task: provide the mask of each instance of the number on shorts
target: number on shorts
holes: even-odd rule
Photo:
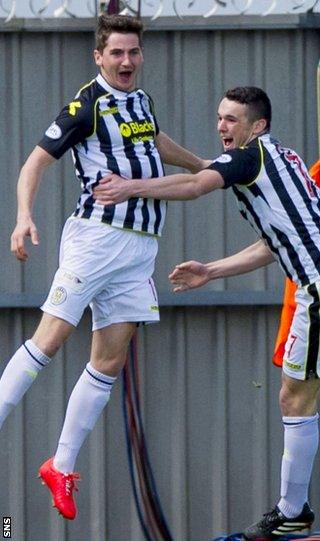
[[[287,358],[290,358],[290,355],[294,344],[297,339],[297,336],[292,334],[290,334],[290,336],[288,338],[288,351]]]

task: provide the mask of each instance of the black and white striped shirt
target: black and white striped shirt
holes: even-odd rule
[[[308,173],[307,167],[297,153],[271,138],[268,133],[252,141],[247,147],[227,151],[217,158],[210,166],[221,174],[225,183],[225,188],[232,187],[237,199],[241,214],[246,218],[261,238],[265,239],[269,247],[278,259],[280,265],[288,277],[300,285],[313,283],[320,279],[320,191]]]
[[[47,130],[39,145],[58,160],[69,149],[71,148],[77,176],[81,183],[82,192],[79,198],[74,215],[81,218],[96,219],[112,226],[160,236],[164,223],[166,211],[166,202],[153,199],[132,198],[125,202],[116,205],[106,206],[97,204],[92,196],[92,191],[101,178],[112,172],[126,178],[143,178],[148,179],[163,176],[164,172],[161,159],[155,144],[155,137],[159,131],[153,108],[152,100],[141,88],[128,93],[110,87],[100,73],[96,78],[80,90],[73,101],[65,107]]]

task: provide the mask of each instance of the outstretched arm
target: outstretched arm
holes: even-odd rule
[[[29,236],[33,245],[38,245],[39,241],[37,229],[32,218],[32,209],[36,194],[41,181],[44,170],[56,160],[52,156],[39,146],[36,146],[27,159],[20,172],[17,188],[17,197],[18,203],[17,216],[17,220],[15,228],[11,236],[11,250],[17,258],[22,261],[26,261],[28,257],[27,251],[25,249],[25,238]]]
[[[160,131],[155,139],[157,148],[164,163],[180,167],[188,170],[193,173],[196,173],[208,166],[213,160],[204,160],[178,144],[174,141],[166,134],[164,132]]]
[[[216,261],[205,264],[194,261],[190,261],[177,265],[169,277],[174,287],[173,292],[179,292],[200,287],[212,280],[220,278],[224,278],[249,272],[272,263],[275,259],[272,253],[263,240],[260,240],[234,255]]]
[[[114,175],[104,178],[94,190],[94,196],[98,203],[106,205],[119,203],[134,197],[150,198],[168,200],[184,200],[195,199],[218,188],[224,187],[224,180],[218,172],[210,169],[205,169],[196,174],[177,174],[158,178],[144,179],[125,180],[118,176]]]

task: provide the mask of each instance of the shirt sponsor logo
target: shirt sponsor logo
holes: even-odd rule
[[[67,297],[67,293],[64,287],[58,286],[60,287],[56,287],[52,293],[51,298],[51,303],[55,305],[59,305],[63,303],[66,299]]]
[[[119,124],[121,125],[119,127],[121,135],[125,138],[130,138],[134,142],[142,140],[150,140],[154,138],[154,127],[152,123],[145,120],[141,120],[139,121]]]
[[[216,162],[221,163],[227,163],[232,161],[232,156],[231,156],[228,154],[223,154],[221,155],[212,162],[214,163]]]
[[[46,131],[45,134],[48,137],[55,140],[59,139],[62,135],[62,133],[61,128],[55,123],[57,122],[53,122]]]
[[[122,136],[126,138],[130,137],[130,136],[132,132],[130,127],[129,124],[123,123],[120,126],[120,132]]]
[[[110,107],[110,108],[105,110],[99,111],[99,115],[102,116],[108,115],[111,114],[115,114],[119,113],[119,111],[118,107],[114,106],[116,107]]]

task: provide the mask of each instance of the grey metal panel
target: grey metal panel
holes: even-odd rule
[[[278,290],[272,291],[230,291],[226,290],[222,291],[206,291],[204,287],[201,291],[190,291],[178,295],[169,291],[161,291],[158,298],[160,306],[190,306],[199,305],[203,306],[214,305],[271,305],[282,304],[282,294]],[[41,306],[45,299],[45,295],[24,293],[12,294],[4,293],[0,295],[0,308],[31,308]]]
[[[272,299],[278,304],[284,279],[274,266],[250,275],[211,284],[208,292],[227,295],[213,298],[220,306],[185,306],[162,309],[162,324],[144,328],[140,333],[140,354],[144,416],[150,453],[164,510],[176,541],[208,541],[220,534],[238,530],[267,510],[277,499],[282,434],[277,402],[280,373],[270,362],[278,318],[278,307],[270,305],[248,306],[244,299]],[[274,103],[274,133],[301,152],[310,165],[317,157],[316,125],[315,72],[320,48],[318,31],[314,29],[241,30],[231,29],[227,31],[206,28],[201,31],[149,31],[145,37],[145,66],[141,81],[154,98],[161,127],[176,139],[203,156],[215,156],[221,149],[214,130],[216,105],[225,87],[240,84],[256,84],[266,88]],[[48,369],[42,374],[2,429],[0,443],[0,515],[12,515],[16,541],[42,540],[57,541],[142,541],[129,483],[120,399],[121,381],[117,383],[110,405],[82,450],[78,464],[83,477],[78,496],[79,518],[73,523],[65,524],[50,507],[50,499],[35,477],[39,464],[55,450],[68,396],[89,355],[90,331],[89,315],[85,314],[78,330]],[[68,155],[48,175],[40,191],[35,213],[41,237],[41,247],[34,249],[27,265],[19,265],[8,252],[8,241],[15,217],[15,184],[20,165],[62,105],[72,98],[76,89],[91,78],[95,72],[91,56],[92,36],[87,27],[85,32],[5,32],[0,34],[0,121],[2,134],[0,149],[2,183],[0,244],[1,248],[1,273],[0,294],[28,295],[22,299],[40,299],[47,289],[57,263],[59,234],[65,217],[72,211],[78,190]],[[219,192],[195,202],[169,204],[168,229],[161,240],[156,279],[169,304],[167,273],[174,264],[186,258],[210,259],[222,257],[252,242],[255,237],[239,216],[231,194]],[[0,357],[7,360],[23,339],[31,335],[39,317],[39,311],[8,308],[0,310]],[[313,507],[319,507],[319,494],[315,483],[311,490]],[[235,292],[235,306],[225,307],[220,302]],[[199,298],[187,302],[209,304]],[[314,479],[320,470],[317,461]]]

